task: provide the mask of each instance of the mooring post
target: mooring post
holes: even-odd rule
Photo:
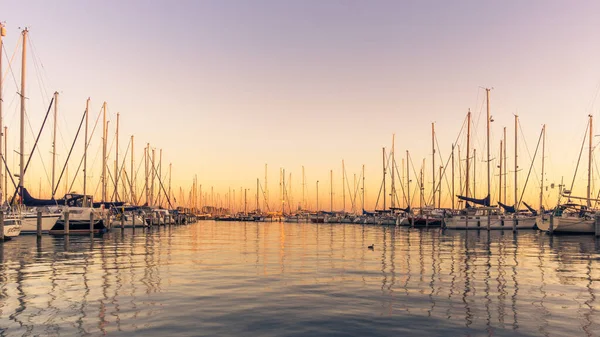
[[[512,231],[515,232],[517,231],[518,220],[516,215],[513,215],[512,224]]]
[[[596,237],[600,237],[600,214],[596,213],[594,219],[595,231],[595,235]]]
[[[550,221],[548,233],[551,235],[553,234],[554,228],[554,211],[550,216],[549,223]]]
[[[89,226],[90,234],[93,234],[94,230],[94,215],[93,211],[91,212],[90,213],[90,219]]]
[[[125,224],[124,226],[125,218],[125,214],[123,210],[123,213],[121,215],[121,229],[124,230],[125,226],[124,228]]]
[[[67,209],[64,213],[64,230],[63,228],[64,235],[69,235],[70,231],[70,214],[68,210]]]
[[[0,211],[0,242],[3,242],[4,240],[4,212],[2,211]]]
[[[427,214],[426,217],[426,228],[430,227],[429,226],[429,214]]]
[[[142,214],[142,227],[145,228],[147,224],[146,223],[146,215],[144,211]]]
[[[42,235],[42,212],[38,210],[37,213],[37,226],[36,230],[37,236],[39,239]]]

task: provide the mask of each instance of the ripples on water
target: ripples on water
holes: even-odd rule
[[[40,335],[135,335],[154,336],[177,335],[355,335],[366,336],[389,335],[543,335],[547,336],[600,335],[600,306],[596,297],[600,287],[599,244],[593,237],[551,237],[538,232],[478,232],[422,230],[364,225],[204,222],[185,226],[154,229],[147,232],[117,229],[102,237],[74,236],[68,238],[44,236],[39,243],[35,236],[22,236],[5,244],[0,251],[0,336]],[[365,248],[373,242],[375,250]]]

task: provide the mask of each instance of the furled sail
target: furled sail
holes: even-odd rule
[[[457,197],[461,200],[468,201],[466,202],[471,202],[478,205],[485,206],[490,206],[490,196],[489,194],[486,198],[480,199],[472,198],[458,195]]]
[[[513,206],[506,205],[500,202],[498,202],[498,206],[499,205],[503,208],[506,213],[515,213],[516,211],[515,207]]]
[[[538,212],[529,205],[527,203],[523,202],[523,203],[528,209],[532,214],[533,216],[537,216]]]

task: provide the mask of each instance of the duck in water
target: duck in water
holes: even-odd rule
[[[374,244],[372,244],[368,246],[368,249],[373,250],[374,248]]]

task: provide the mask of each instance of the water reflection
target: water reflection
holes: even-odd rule
[[[268,223],[238,223],[205,221],[189,226],[153,228],[144,231],[118,230],[101,237],[74,236],[69,238],[24,236],[2,244],[0,251],[0,336],[40,335],[129,334],[134,332],[160,336],[170,333],[194,335],[235,334],[310,334],[385,335],[402,333],[416,335],[534,335],[555,336],[583,334],[594,337],[600,330],[597,316],[600,273],[598,266],[600,258],[598,241],[591,237],[550,237],[534,231],[518,233],[496,231],[462,232],[360,225]],[[374,242],[375,250],[365,248]]]

